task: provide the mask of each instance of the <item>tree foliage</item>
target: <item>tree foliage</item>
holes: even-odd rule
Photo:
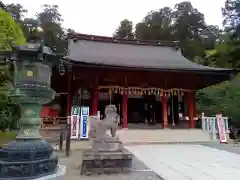
[[[136,24],[135,29],[133,29],[131,20],[125,20],[121,21],[119,26],[114,34],[114,37],[118,37],[127,38],[128,34],[132,35],[129,37],[134,38],[142,40],[149,40],[172,41],[179,41],[182,52],[185,57],[193,61],[204,63],[205,49],[210,49],[214,48],[215,43],[219,35],[219,30],[218,26],[206,25],[204,15],[192,6],[191,2],[185,1],[175,5],[173,9],[169,7],[163,7],[156,11],[151,11],[144,17],[142,21]]]
[[[240,68],[240,52],[239,27],[239,8],[240,8],[238,0],[226,0],[224,9],[222,7],[223,17],[224,15],[223,26],[225,27],[225,31],[221,33],[213,49],[206,51],[207,57],[206,55],[205,59],[210,65],[219,67],[236,68]],[[238,109],[239,105],[240,93],[240,74],[238,74],[237,78],[211,87],[206,88],[197,92],[198,101],[198,107],[200,111],[208,112],[206,113],[211,114],[216,114],[217,110],[223,112],[223,114],[232,118],[233,122],[239,126],[240,126],[240,113]]]
[[[1,131],[5,131],[7,129],[11,130],[12,129],[17,127],[17,124],[20,117],[21,116],[20,107],[14,100],[7,96],[0,94],[0,129]]]
[[[64,30],[61,25],[62,20],[63,22],[62,16],[59,12],[58,10],[58,6],[56,5],[48,5],[44,4],[43,7],[42,11],[36,14],[37,19],[40,23],[43,30],[44,36],[43,34],[44,41],[50,48],[56,52],[61,53],[65,52],[67,48],[67,42],[65,39],[66,34]]]
[[[22,31],[18,24],[14,21],[9,13],[4,10],[0,8],[0,52],[3,51],[7,51],[11,50],[10,46],[9,45],[9,40],[12,40],[14,44],[21,45],[25,43],[25,39],[23,35]]]
[[[133,25],[132,21],[127,20],[126,18],[124,21],[123,19],[120,23],[120,25],[113,35],[115,37],[119,38],[132,39],[134,38],[133,29]]]
[[[9,97],[6,94],[11,86],[11,73],[9,72],[10,68],[10,66],[1,63],[0,66],[0,72],[1,70],[0,77],[0,130],[4,131],[6,129],[11,129],[15,127],[16,123],[20,116],[20,112],[18,104],[17,104]],[[22,32],[20,27],[16,22],[16,21],[12,19],[11,15],[7,12],[5,8],[0,8],[0,51],[3,52],[7,51],[11,51],[11,48],[9,44],[10,39],[14,44],[21,45],[25,43],[25,39]]]
[[[175,5],[173,9],[169,7],[163,7],[156,11],[151,11],[144,17],[142,22],[137,23],[134,30],[128,29],[130,33],[134,33],[134,38],[144,40],[175,41],[179,41],[181,50],[183,55],[190,60],[203,65],[218,67],[233,68],[240,68],[240,39],[239,41],[240,33],[240,0],[226,0],[225,5],[222,9],[222,12],[224,17],[223,26],[225,27],[224,31],[220,30],[218,26],[212,25],[206,25],[204,15],[192,6],[191,2],[187,1],[184,1]],[[197,91],[197,106],[198,112],[204,112],[209,115],[213,115],[222,111],[226,115],[231,117],[240,123],[240,113],[238,109],[240,96],[240,75],[236,79]],[[122,32],[125,28],[120,24],[116,32]]]

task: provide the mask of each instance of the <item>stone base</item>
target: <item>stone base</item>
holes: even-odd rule
[[[58,158],[53,156],[52,152],[53,152],[52,146],[44,140],[23,140],[21,141],[16,141],[12,142],[7,145],[0,148],[0,180],[4,179],[5,180],[9,179],[13,180],[27,180],[36,178],[56,173],[57,169],[58,162]]]
[[[122,142],[117,138],[119,137],[112,137],[106,136],[108,137],[102,137],[93,139],[92,142],[92,149],[94,149],[94,150],[99,152],[110,151],[116,152],[117,151],[122,151],[123,147]]]
[[[84,175],[98,174],[111,173],[116,173],[127,172],[130,170],[132,163],[133,154],[127,150],[125,149],[120,150],[122,151],[100,151],[88,150],[84,152],[83,153],[83,160],[81,166],[81,174]]]
[[[35,179],[32,180],[64,180],[64,176],[66,173],[66,166],[59,165],[57,169],[56,173],[55,173],[51,175],[49,175]]]
[[[57,157],[53,157],[48,159],[36,161],[26,162],[6,162],[0,161],[1,173],[0,180],[8,180],[6,179],[13,180],[11,179],[18,180],[30,180],[39,177],[41,177],[49,175],[56,173],[57,169],[58,158]]]

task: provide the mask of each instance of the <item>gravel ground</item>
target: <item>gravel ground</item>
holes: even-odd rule
[[[163,180],[162,178],[158,176],[155,172],[151,171],[148,167],[144,165],[144,163],[139,160],[135,157],[133,159],[132,168],[132,172],[128,173],[117,174],[105,175],[80,176],[80,165],[81,161],[82,151],[72,151],[70,156],[68,157],[67,158],[63,152],[56,152],[56,155],[58,155],[60,164],[63,165],[67,166],[67,172],[64,178],[59,178],[59,180],[65,180],[69,179],[74,180],[121,180]]]

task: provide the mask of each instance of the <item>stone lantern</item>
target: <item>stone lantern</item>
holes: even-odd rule
[[[41,40],[36,38],[22,46],[18,46],[12,45],[12,51],[5,56],[6,61],[12,64],[13,88],[11,95],[20,105],[22,114],[19,123],[20,131],[15,141],[8,144],[0,148],[0,179],[26,180],[44,176],[55,173],[58,168],[58,158],[53,156],[53,147],[46,141],[41,139],[39,132],[40,126],[40,112],[42,105],[50,102],[54,99],[55,91],[50,87],[51,81],[51,71],[53,63],[57,58],[56,54],[53,53],[50,48],[46,47]]]

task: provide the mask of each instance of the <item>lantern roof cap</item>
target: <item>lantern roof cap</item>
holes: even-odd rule
[[[11,44],[12,48],[12,52],[23,53],[41,53],[46,55],[55,56],[56,56],[56,53],[53,52],[50,47],[43,45],[45,44],[41,41],[37,42],[28,42],[23,45],[19,46]]]

